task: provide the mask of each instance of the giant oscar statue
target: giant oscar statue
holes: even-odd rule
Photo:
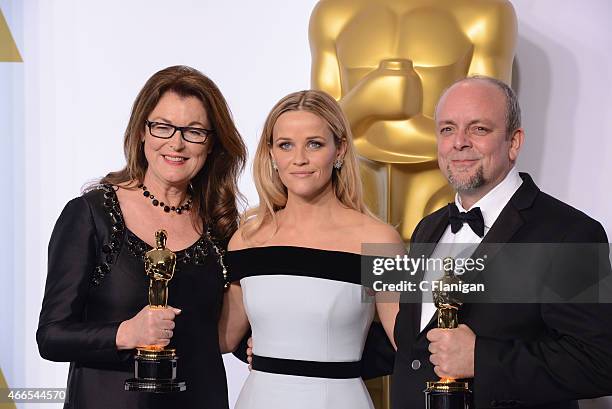
[[[516,17],[512,5],[507,0],[455,0],[451,2],[438,0],[322,0],[316,6],[311,16],[309,32],[312,58],[312,87],[327,92],[340,102],[349,119],[358,151],[362,158],[362,172],[368,205],[389,223],[399,226],[400,233],[406,241],[421,218],[449,202],[452,192],[437,166],[436,140],[433,117],[436,103],[442,91],[454,81],[469,75],[486,75],[510,82],[517,31]]]
[[[372,210],[389,223],[397,227],[402,237],[407,240],[420,219],[452,200],[452,191],[438,168],[435,127],[433,119],[436,102],[444,89],[457,79],[472,75],[487,75],[510,83],[517,32],[516,16],[510,1],[504,0],[320,0],[311,15],[309,32],[312,60],[312,87],[327,92],[339,101],[349,119],[361,161],[361,170],[367,202]],[[377,408],[389,407],[386,380],[380,400],[373,395]]]
[[[185,381],[176,381],[177,363],[178,357],[174,348],[167,348],[157,345],[149,345],[137,348],[137,353],[135,357],[135,378],[130,379],[125,382],[125,389],[129,391],[152,392],[158,393],[177,392],[186,390]],[[167,234],[165,230],[157,230],[156,235],[156,248],[149,251],[145,254],[145,273],[150,277],[149,292],[149,304],[151,308],[167,308],[168,294],[168,283],[173,277],[176,264],[176,255],[166,247]]]

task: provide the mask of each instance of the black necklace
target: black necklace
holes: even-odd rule
[[[163,208],[164,212],[168,213],[171,211],[177,212],[175,213],[180,214],[184,211],[188,211],[192,202],[191,196],[183,205],[177,207],[173,206],[169,206],[164,203],[156,199],[154,195],[149,192],[144,184],[140,184],[139,186],[143,191],[143,196],[149,198],[154,207],[160,206],[159,207]]]

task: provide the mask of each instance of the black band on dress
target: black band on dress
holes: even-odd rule
[[[229,276],[231,282],[238,281],[245,277],[273,275],[287,275],[326,279],[360,285],[362,263],[368,263],[368,256],[345,252],[302,247],[282,246],[271,246],[267,247],[255,247],[239,250],[229,251],[225,254]]]
[[[331,362],[309,361],[275,358],[253,355],[252,368],[257,371],[287,375],[311,377],[337,379],[348,379],[359,378],[361,373],[361,361],[345,362]]]

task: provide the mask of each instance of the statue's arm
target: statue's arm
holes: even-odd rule
[[[309,37],[312,61],[311,70],[311,82],[312,88],[325,91],[337,100],[341,99],[341,84],[339,60],[336,51],[336,41],[345,24],[349,19],[352,13],[350,9],[335,1],[321,0],[315,7],[311,15],[309,26]]]
[[[474,11],[470,18],[463,19],[463,28],[474,45],[472,60],[469,67],[468,76],[475,75],[485,75],[497,78],[510,84],[512,73],[512,66],[517,40],[517,20],[515,11],[511,3],[507,1],[497,1],[478,11]]]

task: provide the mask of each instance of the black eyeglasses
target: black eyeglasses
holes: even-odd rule
[[[178,130],[181,134],[181,136],[185,141],[193,143],[204,144],[210,135],[214,134],[214,131],[209,129],[190,127],[178,127],[170,124],[145,120],[145,122],[149,129],[150,134],[155,137],[165,139],[170,139]]]

